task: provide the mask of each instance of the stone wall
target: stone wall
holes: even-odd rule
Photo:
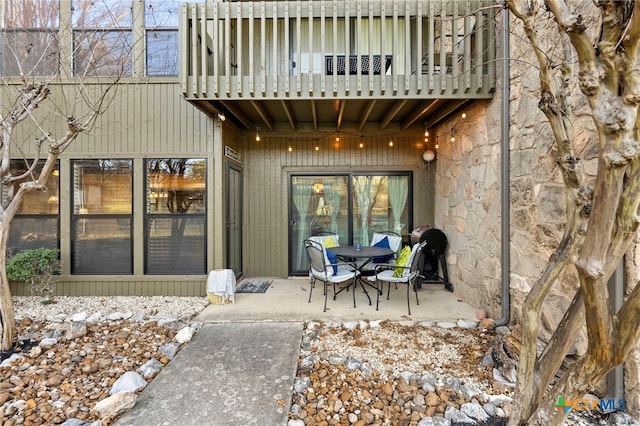
[[[456,117],[436,128],[433,143],[437,143],[435,225],[446,233],[449,240],[447,262],[450,279],[461,298],[484,309],[495,319],[501,316],[501,291],[500,222],[502,213],[500,191],[500,158],[501,88],[498,86],[494,101],[475,105],[465,111],[466,118]],[[539,77],[529,45],[519,44],[520,37],[511,37],[510,69],[510,217],[510,269],[511,323],[520,323],[520,308],[531,287],[539,277],[550,256],[562,238],[565,220],[564,186],[560,170],[556,164],[556,151],[551,130],[546,118],[538,108],[539,92]],[[597,136],[585,101],[576,96],[572,101],[576,108],[574,126],[576,153],[582,160],[588,179],[594,179],[597,159]],[[570,268],[555,286],[543,307],[541,337],[545,342],[556,328],[571,299],[578,282],[576,271]],[[638,416],[640,412],[639,352],[627,364],[626,375],[628,413]],[[633,261],[628,261],[628,282],[636,282],[640,276],[640,248],[631,253]],[[581,332],[572,353],[580,355],[586,350],[586,334]],[[519,30],[512,24],[512,32]],[[551,46],[554,40],[546,40]]]

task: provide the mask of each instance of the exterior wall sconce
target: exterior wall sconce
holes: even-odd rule
[[[423,160],[427,163],[429,163],[435,160],[436,156],[435,152],[432,150],[426,150],[422,155]]]

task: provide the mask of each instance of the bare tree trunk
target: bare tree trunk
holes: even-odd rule
[[[12,296],[8,280],[6,276],[6,242],[8,238],[9,228],[9,224],[1,220],[0,225],[0,327],[2,336],[0,342],[0,351],[6,351],[12,349],[15,333],[15,325]]]
[[[612,312],[608,302],[608,281],[638,231],[640,198],[640,143],[638,107],[640,100],[640,74],[637,54],[640,41],[640,4],[636,2],[601,1],[595,5],[600,14],[600,32],[595,34],[598,40],[591,40],[584,18],[563,0],[547,0],[543,3],[518,0],[507,0],[506,7],[523,23],[525,33],[538,62],[541,94],[539,106],[549,121],[553,134],[566,190],[567,223],[561,245],[551,257],[542,275],[533,286],[523,305],[523,338],[516,393],[510,425],[541,424],[560,425],[566,414],[555,406],[559,395],[569,401],[583,396],[613,368],[624,361],[640,337],[640,290],[631,292],[619,312]],[[579,159],[574,153],[571,108],[567,101],[573,79],[572,64],[579,66],[578,84],[589,105],[597,131],[599,146],[599,160],[593,190],[586,187]],[[577,268],[580,286],[558,328],[540,355],[537,351],[541,312],[547,296],[566,268],[573,264]],[[588,341],[587,354],[572,365],[557,381],[553,382],[573,341],[573,331],[586,325]],[[564,59],[560,67],[538,37],[542,32],[535,26],[548,18],[558,26]],[[550,36],[548,26],[544,34]]]

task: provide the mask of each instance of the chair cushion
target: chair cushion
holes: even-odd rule
[[[400,252],[397,259],[396,263],[396,267],[394,273],[394,277],[398,278],[402,276],[405,270],[404,267],[406,267],[408,263],[412,251],[410,246],[405,246]]]
[[[329,249],[337,246],[336,242],[332,236],[328,236],[324,241],[324,245],[327,257],[333,268],[334,274],[338,274],[338,265],[337,267],[338,259],[336,254]]]
[[[390,249],[389,241],[387,237],[385,235],[385,237],[373,245],[373,247],[380,247]],[[388,255],[386,256],[374,257],[372,261],[374,263],[386,263],[393,258],[393,255]]]

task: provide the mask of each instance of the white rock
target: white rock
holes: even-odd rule
[[[142,389],[147,385],[147,381],[138,373],[129,371],[120,376],[113,385],[109,393],[112,395],[122,392],[134,392],[138,391]]]
[[[113,395],[100,401],[95,405],[94,410],[98,412],[101,418],[111,418],[117,416],[133,407],[138,396],[132,392],[123,391]]]
[[[14,352],[11,356],[0,363],[0,368],[10,367],[15,364],[18,363],[25,358],[23,355],[15,353]]]
[[[77,322],[86,321],[88,315],[86,311],[83,311],[72,315],[71,317],[71,321],[73,322]]]
[[[98,311],[90,316],[86,319],[86,322],[91,323],[99,322],[102,318],[103,316],[102,312]]]
[[[478,321],[459,319],[457,322],[458,327],[463,328],[469,329],[473,329],[477,328],[478,322]]]
[[[40,341],[39,346],[45,348],[53,346],[57,344],[57,339],[55,338],[45,338]]]
[[[184,343],[191,341],[192,338],[195,333],[195,329],[189,326],[187,326],[178,331],[179,332],[175,334],[174,340],[181,344]]]
[[[157,373],[162,370],[163,364],[155,359],[151,359],[144,364],[137,370],[145,379]]]
[[[436,325],[441,328],[447,329],[454,328],[458,326],[457,323],[453,322],[443,321],[439,321]]]

